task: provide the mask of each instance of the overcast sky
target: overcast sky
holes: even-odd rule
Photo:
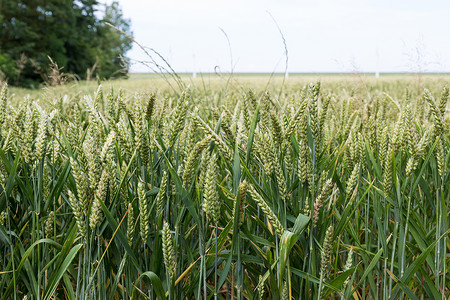
[[[152,48],[161,54],[177,72],[213,72],[215,68],[225,72],[231,71],[231,61],[235,72],[283,72],[285,67],[284,44],[277,23],[286,41],[288,52],[288,72],[384,72],[417,71],[450,72],[450,1],[427,1],[411,0],[407,1],[367,0],[226,0],[219,1],[213,0],[119,0],[125,17],[131,19],[135,39],[144,46]],[[134,62],[148,59],[141,49],[135,45],[127,55]],[[135,62],[130,69],[135,72],[149,72],[148,68]],[[112,0],[100,0],[104,3]]]

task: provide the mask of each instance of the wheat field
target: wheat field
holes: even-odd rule
[[[67,85],[35,92],[15,89],[1,83],[0,108],[0,299],[450,299],[450,242],[449,238],[450,174],[450,116],[447,77],[370,79],[362,77],[327,77],[319,81],[312,77],[262,79],[223,76],[220,80],[176,78]]]

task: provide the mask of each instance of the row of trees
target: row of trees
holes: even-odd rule
[[[128,64],[124,61],[123,56],[131,47],[131,42],[128,38],[104,23],[109,22],[130,35],[130,21],[124,18],[117,2],[113,2],[109,5],[100,5],[97,0],[0,0],[0,79],[7,80],[10,84],[31,87],[36,86],[41,82],[48,79],[49,74],[55,71],[56,64],[65,74],[72,74],[81,80],[92,77],[111,78],[126,76]]]

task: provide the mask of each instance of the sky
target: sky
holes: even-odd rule
[[[150,72],[156,68],[153,64],[147,65],[138,62],[155,60],[159,64],[164,64],[155,53],[159,53],[176,72],[284,72],[286,65],[285,44],[287,49],[287,72],[450,72],[450,1],[430,1],[342,0],[230,0],[226,1],[206,0],[118,0],[125,18],[130,18],[135,41],[147,48],[148,56],[136,43],[127,54],[131,61],[131,72]],[[100,3],[111,3],[111,0],[101,0]]]

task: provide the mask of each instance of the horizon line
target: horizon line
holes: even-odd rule
[[[291,75],[304,75],[315,74],[336,75],[343,74],[347,75],[366,74],[380,74],[378,75],[386,74],[390,75],[395,74],[401,74],[416,75],[420,74],[439,75],[444,75],[449,74],[450,76],[450,71],[444,71],[440,72],[436,71],[424,71],[420,72],[408,71],[383,71],[379,72],[373,71],[360,71],[362,72],[354,71],[316,71],[294,72],[265,72],[251,71],[227,72],[189,71],[185,71],[183,72],[174,72],[177,74],[240,74],[267,74],[282,75],[286,74]],[[160,73],[168,74],[172,72],[157,72],[151,71],[147,72],[143,71],[131,71],[127,74],[162,74]]]

